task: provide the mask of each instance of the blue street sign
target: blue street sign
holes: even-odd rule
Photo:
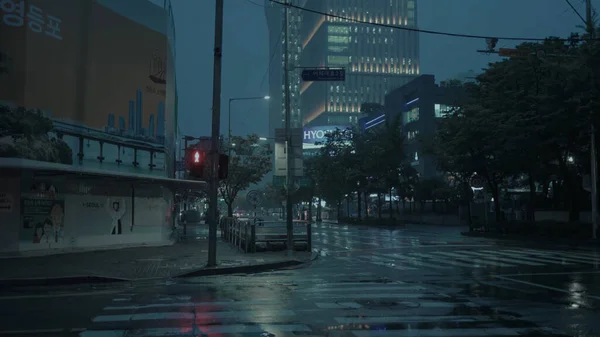
[[[345,69],[306,69],[302,71],[302,77],[303,81],[345,81]]]

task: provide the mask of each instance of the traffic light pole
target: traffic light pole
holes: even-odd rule
[[[284,19],[284,23],[283,27],[284,31],[284,39],[285,43],[284,48],[284,73],[285,117],[286,161],[287,162],[286,169],[286,217],[287,239],[287,252],[288,256],[292,256],[294,252],[293,231],[293,214],[292,209],[293,205],[291,196],[293,184],[293,167],[294,159],[292,151],[293,148],[291,136],[291,121],[289,79],[289,65],[288,46],[289,42],[288,25],[289,6],[285,6]]]
[[[597,162],[595,132],[596,134],[593,118],[590,124],[591,125],[590,140],[591,173],[590,176],[592,212],[592,238],[597,239],[598,219],[598,214],[597,183]],[[593,21],[591,0],[586,0],[586,28],[592,40],[595,36],[595,27]],[[592,88],[595,85],[592,77],[591,84]]]
[[[216,255],[218,212],[218,173],[219,151],[220,121],[221,80],[222,70],[222,42],[223,20],[223,0],[216,0],[215,13],[215,24],[214,57],[213,89],[212,114],[212,127],[210,157],[210,164],[209,205],[209,235],[208,240],[209,242],[207,267],[213,267],[217,265]]]

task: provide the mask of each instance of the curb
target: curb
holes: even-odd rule
[[[549,238],[545,238],[532,240],[524,236],[509,235],[503,234],[476,233],[468,232],[461,232],[461,236],[480,238],[498,239],[505,240],[509,240],[518,242],[522,242],[528,240],[527,242],[534,242],[542,244],[554,244],[576,246],[586,246],[591,247],[600,248],[600,241],[596,241],[590,240],[586,241],[568,240],[557,240]]]
[[[0,287],[10,287],[14,288],[21,287],[46,286],[63,286],[68,285],[91,284],[103,284],[125,282],[132,281],[129,279],[117,278],[109,277],[84,275],[82,276],[73,276],[49,278],[36,278],[14,279],[0,279]]]
[[[260,273],[273,270],[282,269],[293,267],[298,268],[310,264],[318,258],[319,252],[312,251],[310,259],[304,261],[295,259],[269,263],[229,267],[202,268],[197,270],[183,273],[172,277],[173,278],[185,278],[220,275],[235,274],[251,274]]]
[[[64,286],[90,284],[105,284],[154,280],[195,277],[217,275],[236,274],[240,273],[253,274],[273,270],[293,267],[298,268],[310,264],[318,258],[320,252],[312,252],[309,260],[295,260],[297,259],[261,264],[228,267],[204,268],[165,278],[159,277],[132,279],[87,275],[81,275],[50,278],[35,278],[13,279],[0,279],[0,288],[16,288],[41,286]]]

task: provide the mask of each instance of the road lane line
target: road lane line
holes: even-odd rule
[[[511,319],[511,317],[495,316],[493,318],[489,316],[479,316],[473,315],[475,316],[390,316],[368,317],[334,317],[335,321],[340,324],[381,324],[396,323],[400,322],[405,323],[438,322],[458,322],[462,323],[467,322],[475,322],[490,321],[494,322],[500,319]]]
[[[256,334],[266,332],[309,332],[313,331],[307,325],[301,324],[284,324],[280,325],[270,324],[251,325],[236,324],[232,325],[212,326],[201,326],[192,330],[191,328],[159,328],[135,329],[135,336],[146,337],[161,337],[190,335],[192,332],[199,336],[217,334]],[[82,337],[119,337],[126,336],[129,330],[88,330],[83,332],[78,336]]]
[[[202,319],[200,320],[235,318],[243,318],[260,317],[267,314],[270,317],[285,317],[296,316],[295,312],[288,310],[279,310],[274,314],[270,312],[266,313],[262,313],[259,311],[221,311],[206,313],[180,312],[163,312],[143,313],[116,315],[102,315],[94,317],[92,321],[96,323],[101,322],[117,322],[134,321],[157,320],[189,320]]]
[[[73,297],[96,296],[102,296],[122,293],[122,291],[116,290],[108,290],[106,291],[87,292],[73,293],[54,294],[34,295],[28,295],[6,296],[0,296],[0,301],[16,300],[29,299],[56,298],[67,297]]]
[[[18,330],[8,330],[0,331],[0,335],[18,335],[37,334],[60,333],[73,333],[82,332],[88,330],[85,328],[56,328],[54,329],[40,329]]]
[[[573,292],[568,290],[558,288],[544,285],[542,284],[511,278],[497,275],[492,275],[493,277],[508,281],[510,281],[527,285],[546,289],[569,294],[573,294]],[[591,298],[596,300],[600,300],[600,296],[588,295],[581,293],[577,293],[582,297]]]
[[[477,264],[468,264],[450,260],[440,258],[439,256],[434,256],[430,254],[432,253],[427,254],[419,253],[411,253],[408,255],[422,257],[422,258],[426,258],[439,262],[443,265],[452,265],[465,268],[481,268],[483,267]]]
[[[474,255],[485,258],[490,259],[507,262],[510,263],[526,265],[531,266],[544,266],[547,264],[526,261],[514,258],[505,257],[501,257],[491,254],[479,252],[471,251],[460,251],[460,253],[469,255]]]
[[[415,336],[424,337],[474,337],[493,336],[497,337],[504,336],[520,336],[524,333],[531,331],[531,329],[517,328],[487,328],[465,329],[439,329],[433,330],[416,328],[418,329],[402,330],[370,331],[351,331],[357,337],[411,337]]]
[[[474,264],[484,264],[491,265],[497,267],[515,267],[515,265],[508,264],[499,262],[489,261],[462,255],[457,253],[444,252],[440,251],[435,251],[437,252],[432,252],[433,254],[437,254],[457,259],[463,261],[467,261],[471,262],[472,261],[476,263]]]

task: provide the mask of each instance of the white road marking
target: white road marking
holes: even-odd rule
[[[164,312],[144,313],[115,315],[105,315],[97,316],[92,319],[93,322],[118,322],[133,321],[156,320],[191,320],[198,319],[202,320],[232,318],[244,318],[259,317],[263,314],[278,317],[296,316],[294,312],[290,310],[279,310],[274,314],[270,312],[266,313],[262,313],[259,311],[218,311],[207,313],[177,312]]]
[[[121,291],[113,290],[109,290],[105,291],[87,292],[69,293],[55,294],[33,295],[6,296],[0,297],[0,300],[4,301],[13,300],[31,299],[50,298],[74,297],[95,296],[102,296],[121,293]]]
[[[194,333],[200,336],[203,334],[239,334],[243,333],[247,334],[252,333],[256,334],[267,331],[272,333],[277,332],[311,332],[312,330],[307,326],[303,324],[279,325],[272,325],[268,324],[262,325],[249,325],[238,324],[234,325],[229,325],[215,326],[196,328]],[[192,329],[188,328],[150,328],[148,329],[136,329],[136,336],[151,337],[157,337],[180,336],[192,333]],[[127,330],[96,330],[94,331],[88,330],[80,333],[80,337],[121,337],[126,335]]]
[[[493,277],[505,280],[523,284],[546,289],[555,291],[563,293],[571,294],[574,292],[567,290],[558,288],[532,282],[501,276],[497,275],[493,275]],[[600,300],[600,296],[588,295],[587,295],[583,293],[579,293],[579,296],[584,297]]]

